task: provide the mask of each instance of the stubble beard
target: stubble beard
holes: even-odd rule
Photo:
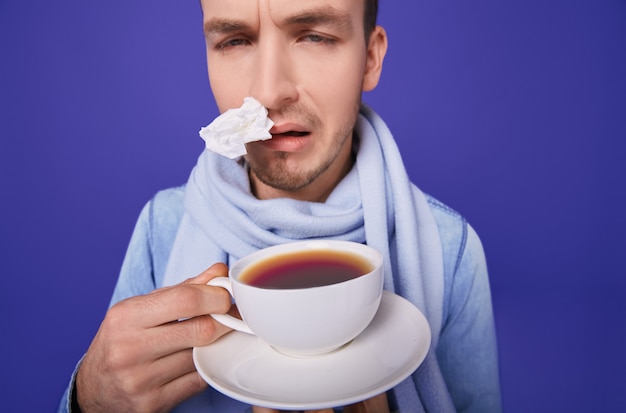
[[[343,124],[339,131],[336,132],[332,140],[332,145],[330,149],[326,151],[324,157],[314,165],[305,165],[301,162],[296,169],[293,168],[290,152],[275,152],[270,160],[266,162],[258,162],[250,158],[246,158],[251,171],[259,181],[266,185],[279,190],[291,192],[296,192],[306,187],[312,183],[329,168],[337,158],[343,147],[352,136],[358,110],[358,104],[352,118]],[[307,114],[308,119],[314,118],[312,124],[316,126],[317,131],[321,125],[321,121],[312,115]]]
[[[311,166],[300,163],[295,170],[290,159],[291,154],[287,152],[276,152],[271,159],[266,163],[256,162],[248,160],[249,166],[252,172],[263,184],[282,191],[295,192],[300,190],[306,187],[312,183],[329,168],[337,157],[341,149],[351,135],[352,131],[351,129],[342,133],[338,133],[333,141],[333,146],[331,151],[327,153],[325,158],[316,165]]]

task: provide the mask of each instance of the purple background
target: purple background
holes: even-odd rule
[[[504,402],[507,412],[626,412],[626,166],[626,2],[622,0],[426,1],[382,0],[380,21],[388,28],[390,47],[380,88],[364,97],[387,120],[404,155],[411,177],[426,191],[464,213],[481,235],[488,255],[499,341]],[[196,1],[46,1],[0,0],[0,275],[1,357],[0,408],[5,411],[53,412],[77,359],[83,354],[103,317],[134,222],[141,207],[158,189],[183,183],[203,146],[196,131],[217,114],[206,79],[200,9]]]

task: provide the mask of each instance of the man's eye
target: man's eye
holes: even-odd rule
[[[336,41],[332,38],[318,34],[312,33],[310,34],[306,34],[301,37],[301,41],[305,42],[318,43],[328,43],[330,44],[335,42]]]
[[[235,47],[246,45],[248,42],[246,39],[242,38],[233,38],[220,43],[217,45],[217,49],[222,50]]]

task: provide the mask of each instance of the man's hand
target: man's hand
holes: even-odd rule
[[[83,413],[100,412],[167,412],[184,400],[202,391],[207,386],[195,369],[192,359],[192,347],[207,345],[231,330],[216,322],[207,314],[227,312],[231,306],[230,296],[225,289],[205,285],[209,280],[217,276],[227,276],[228,270],[225,264],[215,264],[200,275],[175,286],[158,289],[147,295],[130,298],[114,305],[108,312],[88,350],[78,371],[76,382],[77,400]]]
[[[383,393],[379,395],[355,404],[344,407],[343,413],[389,413],[388,403],[386,393]],[[253,408],[253,413],[286,413],[288,412],[255,406]],[[327,409],[307,411],[303,413],[333,413],[334,409],[331,408]]]

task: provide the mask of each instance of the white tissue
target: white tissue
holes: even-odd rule
[[[269,131],[274,124],[272,120],[267,117],[268,113],[264,106],[252,97],[245,97],[243,105],[239,108],[227,110],[208,125],[202,128],[199,132],[201,138],[205,141],[207,149],[232,159],[243,155],[247,153],[245,144],[249,142],[261,140],[266,140],[272,137]]]

